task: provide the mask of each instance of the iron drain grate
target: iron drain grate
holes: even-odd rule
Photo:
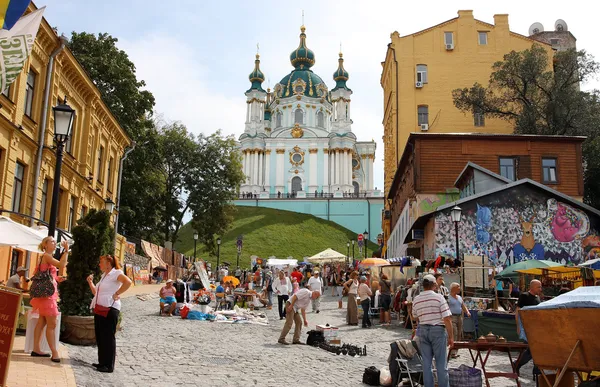
[[[202,362],[211,364],[216,365],[227,365],[232,364],[234,363],[233,359],[228,358],[216,357],[206,357],[201,359]]]

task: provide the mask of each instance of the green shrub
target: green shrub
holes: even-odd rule
[[[63,315],[76,316],[88,316],[92,314],[89,308],[93,295],[88,286],[86,278],[89,274],[94,274],[96,284],[101,274],[98,266],[100,255],[114,254],[114,230],[110,223],[110,214],[105,210],[98,211],[91,209],[85,217],[78,221],[78,225],[72,229],[74,243],[71,247],[70,255],[67,267],[67,280],[59,284],[60,308]]]

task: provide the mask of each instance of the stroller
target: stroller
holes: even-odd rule
[[[392,378],[392,386],[398,386],[403,380],[408,379],[407,383],[412,387],[423,385],[423,364],[421,354],[419,350],[417,342],[413,340],[402,339],[391,343],[391,351],[388,360],[389,367]]]

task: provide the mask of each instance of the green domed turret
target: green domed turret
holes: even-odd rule
[[[260,62],[259,58],[260,58],[259,54],[256,54],[255,67],[251,74],[249,75],[249,79],[252,84],[250,90],[253,90],[264,91],[261,86],[265,79],[265,77],[263,73],[260,69]]]
[[[349,78],[349,74],[344,68],[343,64],[344,60],[343,55],[340,51],[339,58],[338,62],[339,62],[338,68],[333,75],[333,78],[336,82],[336,87],[332,91],[340,89],[351,90],[346,86],[346,82]]]
[[[301,25],[300,43],[297,49],[290,54],[290,60],[292,65],[297,69],[308,69],[314,65],[315,61],[315,56],[313,51],[309,49],[306,45],[306,40],[305,27]]]

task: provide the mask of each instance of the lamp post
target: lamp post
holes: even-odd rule
[[[193,236],[194,242],[194,264],[196,261],[196,253],[197,241],[199,236],[197,232],[194,232]]]
[[[48,236],[54,236],[55,234],[57,219],[59,192],[63,153],[64,146],[71,134],[72,126],[75,114],[75,111],[67,103],[67,97],[65,96],[64,102],[53,108],[54,120],[54,138],[57,146],[56,151],[56,163],[55,167],[50,215],[48,230]]]
[[[354,261],[355,255],[355,241],[354,239],[351,241],[352,245],[352,257]]]
[[[451,211],[451,219],[454,223],[455,227],[456,251],[456,259],[460,259],[461,268],[460,279],[461,277],[461,294],[464,294],[464,272],[463,261],[460,257],[459,248],[458,225],[461,220],[461,207],[455,206]]]
[[[348,265],[349,258],[347,257],[349,257],[350,245],[350,241],[348,241],[347,244],[347,252],[346,261],[346,265]]]
[[[219,277],[220,269],[219,271],[220,257],[220,251],[221,237],[217,238],[217,248],[218,246],[217,255],[217,266],[216,271],[217,269],[216,275],[217,281],[219,281]]]
[[[236,242],[237,252],[237,260],[236,264],[238,270],[239,268],[239,262],[243,244],[243,236],[241,235],[239,236],[238,237]]]
[[[365,230],[363,234],[364,238],[365,248],[365,258],[367,258],[368,240],[369,242],[368,236],[369,238],[369,234],[367,230]]]

